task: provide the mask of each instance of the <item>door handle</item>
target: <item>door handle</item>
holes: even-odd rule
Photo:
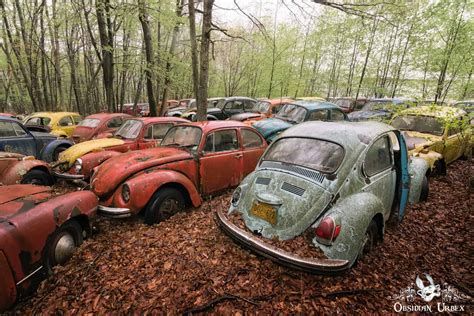
[[[241,154],[236,154],[235,157],[239,159],[243,157],[243,154],[239,153]]]

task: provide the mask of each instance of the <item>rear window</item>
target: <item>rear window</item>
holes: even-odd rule
[[[335,143],[317,139],[294,137],[292,138],[282,138],[273,143],[267,151],[261,161],[273,161],[297,165],[317,170],[323,173],[332,173],[336,171],[342,162],[344,157],[344,151],[343,147]]]
[[[87,118],[83,120],[77,125],[79,126],[95,128],[96,127],[99,125],[100,121],[99,119],[90,119]]]
[[[28,119],[25,125],[34,125],[47,126],[50,124],[51,120],[50,118],[46,117],[33,117],[29,119]]]

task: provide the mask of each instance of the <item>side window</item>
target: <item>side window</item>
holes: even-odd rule
[[[144,138],[147,139],[162,139],[170,128],[174,125],[170,123],[171,124],[156,124],[148,126],[145,133]]]
[[[0,122],[0,138],[3,137],[15,137],[17,136],[14,129],[13,124],[10,122]]]
[[[309,121],[326,120],[327,120],[328,112],[327,110],[317,110],[319,111],[314,111],[310,113],[308,120]]]
[[[343,112],[336,110],[331,110],[331,121],[340,121],[344,120],[344,116]]]
[[[62,118],[61,118],[58,124],[60,125],[58,126],[72,126],[73,124],[71,117],[67,116],[66,116]]]
[[[79,124],[82,120],[82,117],[80,116],[73,116],[74,125],[75,125]]]
[[[26,131],[18,124],[16,123],[12,123],[14,130],[17,136],[23,136],[27,135]]]
[[[272,108],[272,114],[277,114],[280,110],[282,108],[283,104],[275,106]]]
[[[243,146],[245,148],[258,148],[262,146],[262,141],[258,134],[253,131],[246,129],[242,129],[241,131]]]
[[[237,150],[238,146],[237,135],[236,130],[226,130],[222,131],[219,131],[209,134],[206,139],[206,143],[203,150],[205,152],[219,152]]]
[[[386,136],[384,136],[375,141],[371,147],[367,152],[364,162],[364,171],[367,176],[372,176],[388,168],[392,165],[392,159],[391,155],[389,138]]]
[[[255,108],[255,102],[251,100],[245,100],[244,103],[244,111],[254,110]]]
[[[123,122],[123,118],[121,117],[117,117],[112,119],[107,122],[107,128],[117,128],[121,126]]]
[[[225,109],[228,110],[237,110],[242,109],[242,105],[243,105],[242,101],[237,101],[231,101],[227,103],[226,102]]]

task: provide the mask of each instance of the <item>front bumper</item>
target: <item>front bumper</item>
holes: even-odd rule
[[[131,210],[127,208],[123,208],[107,207],[99,204],[98,209],[98,214],[105,217],[116,218],[123,218],[130,217],[132,214]]]
[[[52,175],[56,178],[68,180],[82,180],[84,179],[84,175],[77,175],[66,173],[61,173],[54,171],[52,171]]]
[[[304,258],[282,250],[264,242],[250,233],[241,229],[228,220],[226,216],[222,210],[218,210],[215,214],[215,220],[222,230],[239,243],[255,252],[280,264],[296,269],[313,273],[331,273],[340,272],[349,268],[349,260],[329,259]]]

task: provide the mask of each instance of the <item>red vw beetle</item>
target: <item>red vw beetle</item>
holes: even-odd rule
[[[73,132],[72,137],[75,143],[86,141],[95,138],[102,133],[114,133],[122,124],[127,118],[131,118],[132,116],[128,114],[122,113],[100,113],[88,116],[77,125]]]
[[[238,185],[245,176],[253,171],[267,145],[263,137],[253,128],[237,121],[209,121],[183,124],[172,127],[165,136],[160,147],[132,152],[111,158],[102,164],[94,173],[91,180],[91,188],[100,198],[99,214],[112,217],[127,217],[138,213],[144,208],[145,223],[152,224],[166,219],[188,205],[198,207],[202,201],[201,196],[215,193]]]
[[[0,150],[0,185],[21,184],[53,185],[53,177],[51,176],[49,164],[41,160],[37,160],[32,156],[26,156],[17,153],[1,152]]]
[[[96,197],[91,191],[81,191],[55,196],[49,187],[30,185],[10,185],[8,186],[0,186],[0,312],[6,310],[20,297],[33,290],[43,276],[50,274],[54,265],[64,263],[82,242],[84,237],[90,236],[92,229],[92,220],[96,212],[98,202]]]

